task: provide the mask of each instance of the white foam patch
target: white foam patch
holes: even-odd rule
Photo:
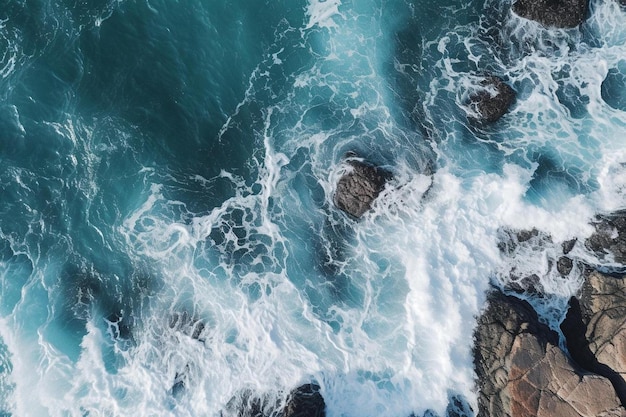
[[[310,29],[316,26],[324,28],[333,28],[338,27],[336,20],[340,16],[339,7],[341,4],[341,0],[309,0],[309,3],[306,9],[306,13],[309,18],[309,20],[304,29]]]
[[[594,197],[600,212],[610,212],[622,209],[626,206],[626,151],[618,151],[607,153],[603,155],[600,171],[598,177],[600,188]]]
[[[66,357],[57,350],[39,335],[34,337],[21,331],[18,325],[10,319],[1,319],[0,324],[0,334],[11,355],[11,361],[13,368],[10,378],[14,388],[11,394],[12,410],[17,415],[57,415],[58,405],[58,400],[66,393],[70,386],[71,365]]]
[[[6,26],[7,20],[0,19],[0,50],[2,50],[0,57],[0,78],[6,78],[13,74],[19,61],[24,57],[19,44],[21,34],[15,30],[9,30]]]

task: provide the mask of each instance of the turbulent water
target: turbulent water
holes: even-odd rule
[[[510,0],[235,0],[0,0],[0,415],[23,416],[216,416],[250,392],[279,400],[300,383],[319,383],[329,416],[421,416],[428,410],[442,417],[452,397],[476,408],[471,335],[490,286],[508,287],[515,278],[537,274],[547,295],[531,300],[544,320],[557,329],[568,298],[581,286],[577,267],[565,278],[552,268],[562,242],[578,237],[573,258],[611,270],[611,260],[597,261],[580,244],[591,232],[592,216],[626,207],[626,10],[614,0],[591,0],[589,19],[577,29],[549,30],[513,15]],[[391,171],[395,176],[369,212],[358,222],[334,208],[333,193],[348,151]],[[501,76],[518,92],[510,112],[492,126],[468,123],[468,97],[486,73]],[[497,249],[510,230],[541,230],[539,237],[509,254]]]

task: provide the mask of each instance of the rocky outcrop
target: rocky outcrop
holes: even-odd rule
[[[586,240],[585,247],[596,254],[600,259],[606,259],[607,255],[612,255],[615,262],[622,264],[626,264],[626,211],[621,211],[606,215],[598,215],[592,224],[595,228],[595,232]]]
[[[323,398],[319,391],[320,387],[314,384],[306,384],[297,388],[291,392],[288,398],[282,414],[283,417],[325,417],[325,403]]]
[[[370,209],[373,202],[378,196],[392,176],[389,172],[381,168],[370,165],[357,158],[351,157],[345,161],[348,166],[344,175],[338,181],[334,197],[334,202],[337,207],[353,217],[358,218]]]
[[[586,274],[580,299],[572,298],[566,318],[561,326],[572,358],[581,366],[590,371],[606,377],[611,381],[618,396],[621,400],[622,404],[626,404],[626,283],[623,278],[615,278],[594,271]]]
[[[626,379],[626,282],[623,278],[619,278],[603,275],[597,272],[588,274],[584,283],[580,303],[583,322],[586,326],[586,336],[589,341],[589,348],[597,359],[619,373],[622,377]]]
[[[518,0],[513,5],[513,11],[518,15],[527,19],[536,21],[546,27],[567,28],[572,28],[581,24],[586,18],[588,11],[588,0]]]
[[[597,416],[626,416],[626,411],[622,406],[609,380],[603,377],[587,373],[570,361],[559,347],[557,334],[538,321],[537,315],[527,302],[496,292],[489,294],[487,311],[479,318],[475,336],[474,359],[477,376],[479,416],[489,417],[536,416],[550,417]]]
[[[470,107],[475,115],[472,119],[485,123],[493,123],[503,116],[508,110],[515,99],[516,94],[514,90],[500,78],[495,76],[488,76],[480,84],[481,88],[470,96]]]

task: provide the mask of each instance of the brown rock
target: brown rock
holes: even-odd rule
[[[557,334],[538,321],[537,315],[528,303],[519,299],[494,292],[488,296],[488,308],[479,319],[475,335],[474,361],[477,375],[479,417],[523,417],[626,416],[626,411],[621,405],[610,382],[604,377],[587,373],[569,360],[559,347]]]
[[[595,272],[586,275],[580,302],[582,317],[587,329],[585,335],[589,343],[589,348],[599,362],[606,365],[626,379],[626,281],[622,278],[616,278]]]
[[[384,188],[386,183],[391,177],[390,173],[381,168],[370,165],[358,159],[346,159],[346,162],[350,168],[338,181],[336,191],[334,197],[334,202],[336,206],[353,217],[358,218],[371,208],[373,202]]]

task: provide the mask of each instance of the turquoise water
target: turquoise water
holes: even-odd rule
[[[230,401],[248,390],[279,399],[296,385],[314,380],[321,385],[329,416],[406,416],[431,410],[443,416],[450,399],[457,396],[476,409],[471,352],[472,330],[490,284],[506,286],[511,268],[540,275],[547,297],[533,301],[544,319],[556,328],[567,300],[580,286],[579,270],[560,278],[549,268],[560,242],[592,232],[586,222],[596,213],[625,207],[626,117],[626,13],[614,0],[592,1],[589,19],[578,30],[546,30],[510,13],[510,1],[347,0],[271,1],[122,1],[0,0],[0,387],[0,414],[20,416],[220,415]],[[395,174],[372,211],[357,223],[334,208],[332,197],[344,154],[354,152]],[[503,76],[518,93],[511,111],[494,125],[482,127],[468,123],[465,103],[485,72]],[[496,249],[503,230],[535,227],[552,236],[551,243],[506,257]],[[591,263],[599,263],[578,246],[573,256]]]

